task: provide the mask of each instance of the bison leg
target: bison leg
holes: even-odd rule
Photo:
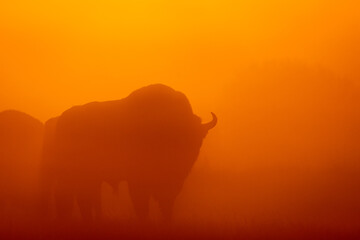
[[[167,223],[171,221],[172,219],[173,213],[173,209],[176,196],[170,195],[172,196],[160,196],[158,200],[160,209],[162,213],[163,219],[164,222]]]
[[[149,211],[149,207],[150,193],[149,189],[145,186],[132,181],[129,181],[128,185],[129,187],[129,192],[133,205],[135,212],[137,216],[140,220],[146,220],[148,217]]]
[[[173,216],[173,209],[176,198],[180,192],[181,191],[182,183],[181,181],[167,181],[167,186],[159,185],[154,190],[154,196],[156,200],[157,200],[159,204],[160,210],[161,211],[164,223],[167,223],[171,221]]]
[[[85,184],[80,186],[78,191],[77,192],[77,200],[81,215],[86,222],[91,222],[95,219],[93,213],[95,213],[95,217],[98,221],[101,217],[101,185],[100,181],[95,183],[91,183]]]
[[[69,219],[71,216],[73,208],[74,194],[74,190],[70,181],[63,180],[59,180],[57,185],[55,189],[55,200],[58,218],[61,219]]]

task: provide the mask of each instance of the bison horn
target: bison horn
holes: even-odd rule
[[[204,124],[203,125],[204,130],[207,131],[215,127],[217,123],[217,119],[216,115],[212,112],[211,112],[213,120],[212,118],[212,121]]]

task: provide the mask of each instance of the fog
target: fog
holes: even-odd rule
[[[155,83],[162,83],[182,92],[188,97],[195,113],[206,122],[211,118],[210,112],[217,113],[219,123],[205,139],[201,152],[175,204],[175,220],[179,223],[192,226],[205,226],[237,232],[248,228],[255,229],[259,226],[284,226],[292,230],[295,225],[311,229],[324,228],[354,231],[359,227],[360,201],[360,150],[360,114],[359,110],[360,96],[359,44],[360,34],[359,3],[352,1],[311,1],[291,2],[282,0],[268,1],[191,1],[171,2],[156,0],[128,2],[106,1],[37,1],[0,2],[0,110],[13,109],[25,112],[44,122],[73,106],[95,101],[121,99],[140,87]],[[121,183],[119,196],[114,196],[109,186],[103,185],[103,213],[110,219],[125,220],[135,218],[125,183]],[[155,221],[160,218],[156,201],[151,203],[150,216]]]

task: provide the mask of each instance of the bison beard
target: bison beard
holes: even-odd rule
[[[166,86],[158,84],[144,87],[135,91],[125,98],[120,100],[104,102],[96,102],[74,107],[66,111],[57,119],[49,121],[46,125],[46,131],[51,133],[45,139],[44,162],[46,171],[45,178],[48,183],[53,183],[58,217],[67,218],[71,214],[73,199],[76,198],[82,215],[85,220],[90,220],[101,217],[100,200],[101,182],[106,181],[115,187],[119,181],[127,181],[130,195],[136,213],[139,218],[146,218],[148,214],[149,200],[151,196],[158,201],[164,217],[170,220],[175,199],[181,190],[184,181],[191,169],[198,156],[202,142],[208,131],[216,125],[217,120],[214,114],[211,123],[201,124],[200,118],[193,114],[191,106],[185,95]]]

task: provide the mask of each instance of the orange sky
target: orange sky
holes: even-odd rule
[[[134,89],[150,83],[161,82],[185,92],[193,103],[195,110],[204,117],[214,104],[219,104],[224,93],[224,84],[232,81],[239,70],[249,65],[275,59],[297,60],[326,66],[338,75],[359,79],[358,60],[360,49],[358,45],[360,25],[358,16],[359,4],[354,1],[302,1],[296,2],[280,0],[272,1],[182,1],[178,3],[160,0],[118,1],[109,0],[101,1],[1,1],[0,6],[0,109],[14,108],[25,111],[44,121],[71,106],[95,100],[117,99],[125,96]]]

